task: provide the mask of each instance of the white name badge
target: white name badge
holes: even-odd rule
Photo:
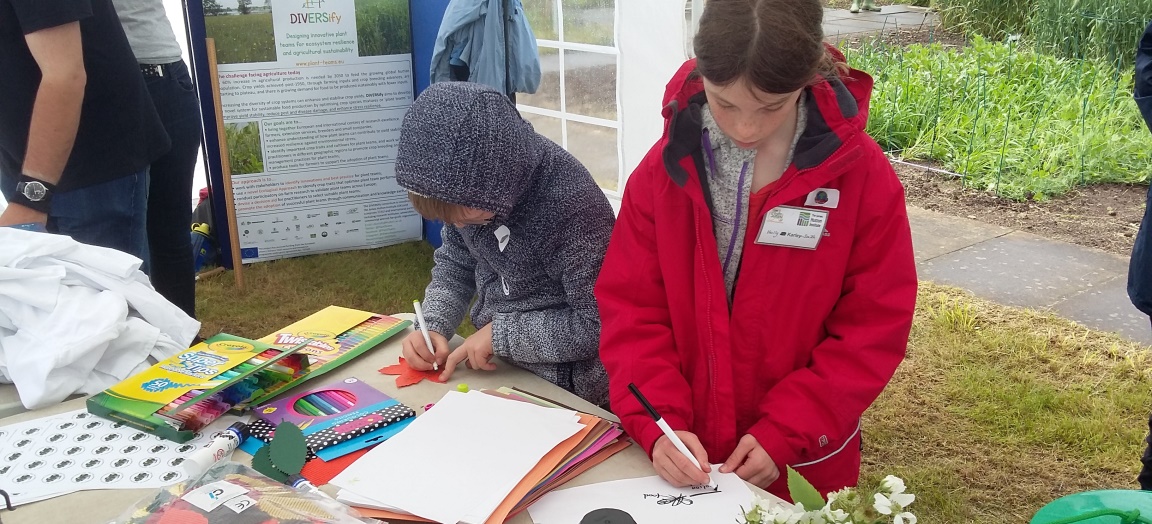
[[[772,209],[766,214],[756,239],[757,244],[799,248],[806,249],[815,249],[823,236],[829,211],[787,206],[779,206]]]

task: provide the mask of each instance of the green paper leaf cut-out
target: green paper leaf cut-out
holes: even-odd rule
[[[289,475],[299,475],[306,461],[307,455],[307,444],[300,428],[291,422],[282,422],[277,427],[273,437],[266,447],[270,448],[269,457],[275,468]]]
[[[269,457],[270,450],[270,446],[266,445],[259,449],[253,457],[252,462],[252,468],[264,475],[278,482],[285,483],[288,478],[288,474],[279,470],[274,466]]]
[[[818,510],[824,507],[826,503],[823,497],[817,489],[799,473],[791,467],[787,467],[789,495],[790,494],[794,502],[801,503],[806,511]]]

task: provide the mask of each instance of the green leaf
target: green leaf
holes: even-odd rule
[[[269,455],[272,464],[279,470],[290,475],[296,475],[300,473],[305,463],[307,455],[307,444],[300,428],[291,422],[282,422],[277,427],[273,437],[266,447],[270,448]]]
[[[788,484],[789,492],[794,502],[803,504],[806,511],[818,510],[824,507],[826,502],[817,489],[799,473],[789,466],[787,469],[788,477]]]
[[[286,473],[277,469],[271,461],[269,456],[270,452],[270,445],[265,445],[259,449],[252,459],[252,468],[270,478],[279,482],[283,483],[287,481],[289,475]]]

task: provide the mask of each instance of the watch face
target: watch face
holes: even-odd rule
[[[25,183],[23,190],[23,194],[28,200],[35,201],[40,201],[47,195],[47,188],[40,182],[33,181]]]

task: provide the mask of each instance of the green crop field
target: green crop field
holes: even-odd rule
[[[358,39],[359,56],[375,56],[407,53],[411,52],[411,37],[408,4],[406,0],[356,0],[356,19]]]
[[[259,14],[210,16],[205,17],[207,37],[215,39],[218,63],[224,64],[262,62],[276,62],[276,52],[272,18],[272,13],[257,13]]]
[[[225,125],[225,133],[228,146],[229,163],[232,175],[260,173],[264,172],[261,144],[260,127],[258,122],[249,122],[244,124],[230,123]]]

